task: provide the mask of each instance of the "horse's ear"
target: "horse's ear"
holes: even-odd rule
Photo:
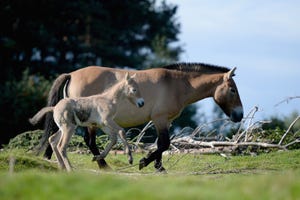
[[[237,68],[235,67],[233,68],[228,72],[224,75],[224,79],[225,81],[230,79],[231,78],[235,75],[234,73]]]

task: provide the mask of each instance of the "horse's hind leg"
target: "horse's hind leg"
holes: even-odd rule
[[[45,152],[43,156],[44,158],[50,160],[53,152],[53,150],[50,144],[46,144],[47,146]]]
[[[62,135],[59,146],[59,152],[65,165],[67,171],[72,171],[72,167],[69,160],[67,156],[67,148],[71,138],[76,128],[76,126],[72,124],[73,125],[68,124],[70,125],[63,125],[62,130]]]
[[[167,150],[168,150],[170,143],[169,134],[168,130],[164,130],[166,131],[161,131],[159,134],[157,144],[158,149],[161,149],[162,151],[161,153],[157,155],[155,160],[154,161],[154,166],[158,172],[162,172],[166,170],[165,169],[162,164],[162,153]]]
[[[163,124],[162,122],[165,120],[156,120],[158,121],[154,121],[154,123],[156,127],[158,135],[157,148],[157,150],[151,153],[145,158],[143,158],[140,160],[139,167],[140,170],[145,167],[150,163],[153,161],[155,161],[154,167],[156,168],[158,172],[162,172],[166,170],[164,168],[162,165],[162,153],[168,149],[170,145],[170,140],[168,130],[168,123]]]
[[[56,133],[49,137],[49,141],[50,145],[52,148],[54,152],[59,165],[61,169],[65,169],[66,168],[62,158],[58,150],[58,147],[62,134],[60,130],[56,132]]]
[[[133,163],[133,159],[129,144],[128,143],[126,139],[126,135],[124,129],[120,129],[122,130],[119,130],[119,135],[121,139],[124,146],[124,150],[126,154],[127,152],[128,156],[128,160],[129,164],[132,164]]]
[[[98,148],[97,149],[96,140],[96,129],[94,128],[89,127],[88,129],[87,127],[87,131],[85,131],[84,139],[86,144],[89,148],[94,156],[96,156],[93,158],[98,158],[96,157],[100,156],[100,152]],[[98,165],[101,170],[103,168],[108,169],[110,168],[107,164],[105,160],[106,159],[94,159],[92,160],[97,160]]]

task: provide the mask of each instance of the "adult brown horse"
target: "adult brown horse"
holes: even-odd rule
[[[234,122],[239,122],[243,117],[243,108],[236,85],[232,77],[236,68],[229,70],[228,68],[199,63],[179,63],[160,68],[156,68],[144,70],[127,70],[93,66],[86,67],[70,73],[60,75],[55,81],[49,93],[48,106],[54,106],[63,96],[63,87],[69,97],[73,97],[88,96],[101,93],[106,89],[117,83],[125,73],[136,74],[135,79],[139,86],[141,94],[146,102],[144,108],[137,108],[129,102],[125,101],[120,106],[115,118],[115,121],[122,127],[130,127],[139,125],[152,120],[156,128],[158,137],[157,146],[157,150],[151,153],[146,157],[141,159],[139,165],[139,169],[141,169],[153,161],[155,161],[154,167],[160,171],[164,170],[161,163],[162,157],[162,153],[168,149],[170,144],[169,131],[170,123],[179,116],[182,110],[188,105],[205,98],[212,97],[230,119]],[[96,158],[100,154],[95,142],[95,130],[90,129],[88,134],[85,135],[85,141]],[[40,144],[46,143],[46,142],[51,133],[56,132],[52,116],[46,117],[45,132]],[[100,159],[98,162],[99,167],[103,167],[107,164],[104,159]],[[44,154],[50,159],[52,152],[51,147]]]

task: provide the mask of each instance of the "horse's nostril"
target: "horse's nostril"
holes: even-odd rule
[[[144,105],[144,100],[142,99],[138,99],[137,104],[138,107],[143,107]]]
[[[240,122],[242,120],[243,116],[243,112],[242,108],[238,108],[234,110],[233,110],[230,117],[233,122]]]
[[[140,102],[139,105],[139,107],[143,107],[144,106],[144,102]]]

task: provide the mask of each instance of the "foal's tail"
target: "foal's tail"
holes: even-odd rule
[[[45,115],[50,112],[53,112],[54,107],[52,106],[50,107],[45,107],[43,108],[31,118],[30,117],[29,121],[32,125],[36,125],[44,116]]]
[[[50,90],[48,97],[48,100],[47,107],[54,106],[63,98],[63,90],[67,82],[71,80],[71,75],[69,74],[61,74],[54,82]],[[52,113],[47,113],[46,115],[44,127],[44,132],[41,139],[39,144],[36,150],[37,150],[38,155],[43,150],[45,146],[48,142],[48,138],[54,133],[58,131],[58,128],[54,122]]]

